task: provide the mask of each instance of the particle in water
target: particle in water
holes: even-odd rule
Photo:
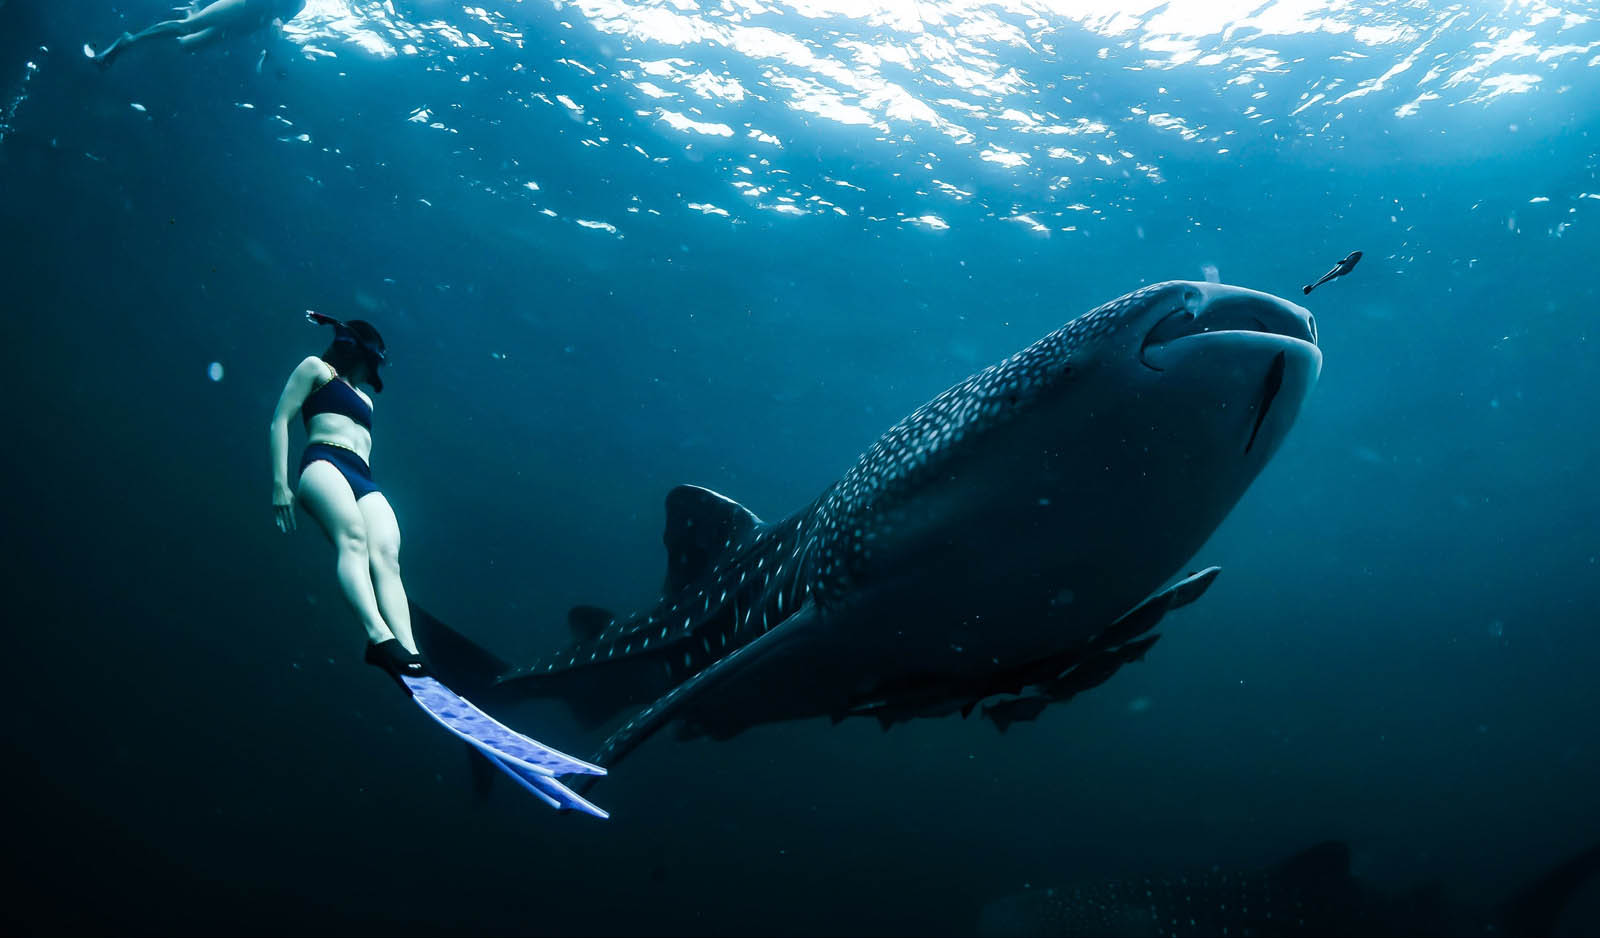
[[[210,379],[214,382],[220,382],[224,376],[224,369],[221,363],[214,361],[208,366],[207,373]]]

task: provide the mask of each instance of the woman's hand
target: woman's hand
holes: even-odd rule
[[[280,485],[274,487],[273,500],[275,519],[280,531],[286,533],[295,529],[296,525],[294,510],[295,494],[289,487]]]

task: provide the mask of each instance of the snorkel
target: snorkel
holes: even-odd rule
[[[362,353],[368,367],[369,382],[374,391],[381,392],[384,384],[378,373],[379,366],[386,362],[386,350],[375,328],[362,320],[342,321],[312,310],[306,310],[307,321],[319,325],[331,325],[335,331],[334,344],[352,344]]]

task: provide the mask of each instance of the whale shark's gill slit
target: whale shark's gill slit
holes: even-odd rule
[[[1280,350],[1274,358],[1264,382],[1262,398],[1258,406],[1255,422],[1249,439],[1244,450],[1247,455],[1251,450],[1270,407],[1281,388],[1286,365],[1286,353]]]

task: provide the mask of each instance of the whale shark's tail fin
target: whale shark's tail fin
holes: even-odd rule
[[[1503,907],[1501,934],[1536,937],[1556,935],[1563,914],[1577,892],[1600,875],[1600,841],[1573,856],[1517,892]],[[1587,932],[1580,930],[1571,933],[1582,934]]]
[[[509,666],[493,653],[442,622],[416,604],[411,602],[410,607],[414,636],[430,670],[445,684],[470,699],[480,700],[494,695],[497,679]]]
[[[493,704],[531,697],[551,697],[561,699],[582,729],[594,729],[627,707],[646,703],[662,690],[655,679],[660,669],[652,662],[637,660],[618,662],[620,666],[580,672],[557,672],[536,681],[506,682],[505,677],[513,672],[509,663],[412,602],[410,607],[415,638],[429,669],[440,681],[469,699]],[[580,634],[591,626],[591,620],[607,613],[592,607],[576,607],[571,614],[573,630]]]

